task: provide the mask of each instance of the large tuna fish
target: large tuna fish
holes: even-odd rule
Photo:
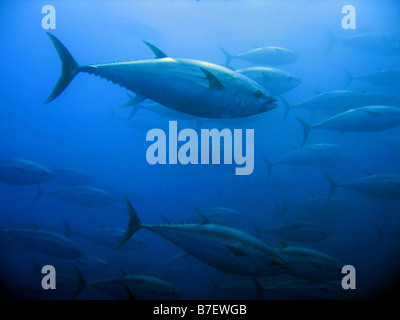
[[[210,223],[204,216],[198,213],[203,222],[196,224],[164,225],[146,225],[141,223],[132,205],[126,199],[128,208],[129,220],[128,227],[125,233],[116,247],[117,248],[123,244],[137,231],[142,228],[146,229],[159,235],[173,243],[189,254],[203,262],[223,272],[247,276],[264,276],[283,273],[287,270],[288,266],[285,260],[275,253],[274,250],[258,239],[250,235],[239,230],[224,226]]]
[[[251,79],[227,68],[203,61],[184,59],[175,59],[169,58],[157,48],[150,44],[145,42],[156,54],[156,59],[83,66],[79,66],[64,45],[52,34],[47,33],[56,48],[62,62],[62,73],[60,78],[46,102],[47,103],[54,99],[67,87],[70,82],[78,73],[83,72],[96,75],[111,81],[136,93],[138,102],[147,98],[152,100],[172,109],[196,116],[210,118],[231,118],[244,117],[270,110],[276,107],[275,101],[266,89]]]

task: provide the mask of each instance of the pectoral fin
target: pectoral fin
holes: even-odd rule
[[[242,257],[246,255],[246,254],[242,249],[235,247],[226,245],[226,246],[235,256],[239,256]]]
[[[124,108],[134,106],[148,98],[145,97],[137,94],[133,97],[129,96],[130,98],[131,99],[127,102],[119,106],[119,108]]]
[[[382,115],[380,112],[371,110],[363,110],[366,112],[370,114],[375,117],[381,117]]]
[[[322,268],[320,264],[319,266],[319,264],[314,262],[310,262],[311,266],[315,269],[321,270]]]
[[[190,256],[190,254],[186,252],[181,252],[177,254],[171,257],[170,256],[170,260],[173,260],[183,258]]]
[[[209,88],[224,88],[224,86],[220,81],[214,74],[209,71],[205,69],[201,68],[201,69],[206,76],[209,82]]]

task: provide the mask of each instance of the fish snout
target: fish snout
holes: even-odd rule
[[[279,269],[282,273],[287,272],[290,270],[290,266],[288,262],[287,261],[280,257],[275,257],[270,263],[270,265],[275,267]]]
[[[296,86],[297,86],[301,83],[301,79],[297,77],[294,77],[293,75],[292,80],[293,84]]]
[[[264,108],[265,106],[267,111],[277,108],[275,107],[278,107],[278,104],[276,102],[277,100],[275,98],[271,97],[267,99],[266,100],[264,103]]]

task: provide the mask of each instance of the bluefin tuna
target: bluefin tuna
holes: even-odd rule
[[[282,242],[282,248],[275,250],[290,263],[290,270],[287,274],[303,279],[313,281],[325,281],[340,280],[343,276],[341,271],[344,264],[335,258],[323,252],[303,247],[288,246]]]
[[[25,246],[36,250],[49,256],[67,259],[79,259],[85,255],[79,245],[62,234],[42,229],[2,229],[0,232],[6,232]]]
[[[125,230],[117,228],[102,226],[98,229],[89,229],[78,231],[72,231],[70,227],[66,221],[64,221],[66,228],[68,236],[74,235],[92,242],[96,244],[111,248],[115,247],[115,245],[123,235]],[[146,248],[149,245],[142,238],[137,235],[133,235],[125,244],[125,245],[120,247],[121,250],[134,251]]]
[[[64,189],[48,191],[49,192],[43,192],[41,188],[37,185],[37,194],[35,199],[33,203],[36,203],[41,196],[46,195],[50,196],[62,201],[82,206],[91,207],[100,207],[109,205],[117,201],[117,198],[112,194],[104,190],[92,187],[84,186],[78,186]]]
[[[258,64],[268,66],[277,66],[289,64],[295,61],[299,58],[298,54],[288,49],[280,47],[261,47],[236,55],[232,55],[222,48],[220,47],[221,51],[224,53],[226,61],[224,65],[228,66],[232,59],[237,59],[244,60],[253,64]]]
[[[88,282],[85,283],[86,286],[94,287],[98,290],[103,292],[114,298],[121,300],[135,299],[144,300],[161,300],[165,299],[170,300],[175,300],[180,298],[184,295],[181,290],[172,284],[159,278],[145,275],[127,274],[122,271],[120,276]]]
[[[301,83],[301,79],[288,72],[279,69],[264,67],[251,67],[253,68],[248,68],[236,70],[238,72],[252,79],[261,85],[265,88],[270,92],[272,96],[278,96],[291,90],[296,87]]]
[[[303,128],[304,134],[302,144],[303,146],[306,141],[311,129],[323,129],[337,131],[346,133],[347,132],[375,132],[393,128],[400,125],[400,108],[393,106],[368,106],[352,109],[336,115],[313,125],[309,125],[301,119],[297,118]]]
[[[329,182],[330,186],[329,198],[331,198],[336,191],[338,187],[342,187],[352,189],[365,194],[380,198],[389,199],[400,199],[400,175],[396,174],[374,174],[345,182],[341,184],[339,184],[333,179],[328,175],[326,173],[325,175]]]
[[[354,77],[346,68],[345,70],[347,77],[347,81],[345,87],[346,88],[356,79],[368,82],[373,85],[380,85],[393,87],[398,88],[400,85],[400,70],[396,69],[380,69],[379,71],[370,73],[360,76]]]
[[[42,165],[28,160],[22,159],[14,159],[0,158],[0,181],[8,184],[15,185],[30,185],[39,184],[51,181],[54,176],[54,172],[48,168]]]
[[[328,31],[327,30],[328,42],[329,40],[328,53],[336,43],[341,45],[355,49],[361,52],[366,52],[379,55],[387,56],[400,55],[400,36],[392,34],[384,33],[366,33],[358,35],[351,36],[339,38],[335,37],[332,32]]]
[[[272,171],[272,167],[276,165],[281,164],[300,166],[311,166],[320,165],[327,161],[332,160],[340,154],[341,149],[339,145],[322,143],[320,144],[314,144],[301,147],[290,153],[286,155],[276,162],[272,162],[265,158],[262,158],[268,167],[268,176],[270,177]]]
[[[77,74],[81,72],[92,74],[111,81],[136,93],[138,100],[150,99],[172,109],[196,116],[211,118],[229,118],[244,117],[268,111],[276,107],[275,101],[265,88],[249,78],[227,68],[203,61],[186,59],[175,59],[167,57],[164,53],[154,46],[145,42],[156,55],[156,59],[83,66],[79,66],[66,48],[54,35],[47,33],[56,48],[62,62],[62,73],[60,78],[46,102],[47,103],[56,98],[68,85]]]
[[[285,118],[293,108],[297,108],[306,109],[313,115],[321,113],[324,114],[333,114],[361,107],[375,105],[400,106],[400,97],[382,93],[364,92],[349,91],[343,90],[337,90],[324,93],[318,93],[318,95],[296,104],[290,105],[282,96],[281,99],[284,103],[285,107]]]
[[[246,233],[239,230],[224,226],[210,223],[204,216],[198,213],[201,218],[201,223],[195,224],[165,225],[147,225],[141,223],[134,209],[128,200],[126,201],[128,209],[129,219],[127,230],[119,242],[116,246],[117,248],[124,244],[135,232],[142,228],[157,234],[168,240],[186,252],[204,263],[209,265],[223,272],[247,276],[264,276],[282,273],[286,271],[288,267],[286,261],[276,254],[273,249],[260,240]]]

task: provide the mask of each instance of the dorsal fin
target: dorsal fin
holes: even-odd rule
[[[73,233],[68,223],[63,219],[62,220],[64,225],[65,235],[68,239],[72,234]]]
[[[319,264],[315,262],[309,261],[311,262],[309,262],[311,266],[315,269],[321,270],[322,268],[323,267]]]
[[[365,112],[370,114],[375,117],[381,117],[382,115],[379,111],[373,110],[364,110]]]
[[[34,224],[36,223],[31,222],[32,229],[34,230],[38,230],[41,229],[37,226],[39,225]]]
[[[368,176],[372,176],[376,174],[371,171],[367,170],[363,170],[363,172],[367,174]]]
[[[282,249],[283,247],[283,249],[288,247],[288,245],[283,241],[279,239],[276,240],[279,242],[279,243],[281,247]]]
[[[246,256],[246,255],[245,251],[240,248],[232,246],[226,245],[226,246],[235,256],[242,257]]]
[[[194,208],[195,211],[199,218],[201,222],[200,224],[202,225],[209,224],[210,224],[210,222],[198,209]]]
[[[168,56],[158,48],[150,43],[146,41],[143,41],[152,51],[155,55],[156,60],[157,59],[165,58]]]
[[[220,81],[214,74],[207,70],[203,68],[200,68],[206,76],[209,82],[209,88],[224,88],[224,86]]]
[[[117,270],[121,277],[123,277],[127,275],[127,273],[122,270],[118,268],[117,269]]]
[[[172,222],[163,215],[161,213],[160,216],[164,221],[166,224],[170,224]]]

